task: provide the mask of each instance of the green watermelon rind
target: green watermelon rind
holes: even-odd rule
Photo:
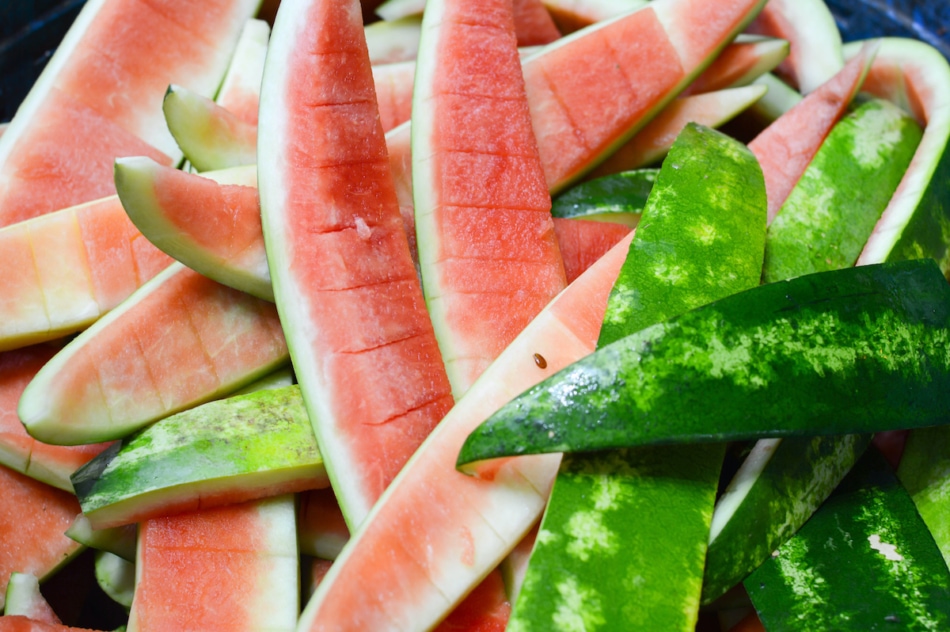
[[[638,222],[658,174],[658,169],[639,169],[614,174],[583,182],[566,190],[552,200],[551,212],[553,217],[604,221],[622,223],[634,228]]]
[[[950,573],[930,533],[918,514],[911,499],[879,452],[872,448],[867,451],[832,495],[791,540],[786,542],[743,582],[762,622],[768,630],[904,629],[909,630],[943,630],[950,624]]]
[[[131,608],[135,587],[135,563],[107,551],[97,550],[94,555],[95,575],[97,583],[104,593],[127,611]]]
[[[950,358],[939,353],[950,340],[950,288],[932,259],[815,273],[745,291],[644,330],[605,347],[531,389],[500,410],[470,436],[459,456],[459,465],[502,456],[698,441],[725,441],[801,435],[857,433],[945,424],[950,373]]]
[[[898,64],[902,69],[905,78],[892,89],[896,94],[879,96],[904,98],[897,103],[919,117],[926,116],[924,134],[913,160],[893,199],[879,221],[858,260],[857,265],[926,257],[931,257],[938,261],[945,274],[950,272],[950,187],[950,153],[947,149],[950,138],[950,65],[940,52],[924,42],[900,38],[882,38],[874,64]],[[907,81],[907,69],[919,73],[913,81],[926,80],[926,85],[913,85],[909,88],[922,100],[925,91],[931,92],[931,99],[921,104],[926,112],[915,112],[902,87]],[[845,46],[845,54],[849,58],[856,54],[862,43],[854,42]]]
[[[164,506],[198,505],[200,500],[220,494],[243,493],[245,500],[272,494],[271,489],[294,486],[294,491],[327,486],[328,480],[298,386],[291,386],[273,390],[265,390],[209,403],[166,418],[105,451],[74,473],[72,481],[83,512],[93,528],[106,528],[137,522],[144,516],[158,515]]]

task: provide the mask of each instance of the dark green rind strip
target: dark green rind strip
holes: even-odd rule
[[[641,169],[614,174],[584,182],[573,187],[553,199],[551,212],[554,217],[565,218],[610,221],[636,226],[645,206],[658,173],[658,169]]]
[[[950,574],[931,536],[908,495],[876,449],[869,449],[835,492],[798,533],[746,579],[744,584],[768,632],[811,630],[944,630],[950,628]]]
[[[703,602],[708,603],[720,597],[737,584],[798,530],[830,494],[870,444],[871,434],[835,436],[799,437],[783,439],[778,442],[761,474],[752,482],[745,497],[709,544],[703,587]]]
[[[170,417],[111,447],[74,473],[72,481],[83,510],[91,519],[98,510],[118,511],[120,502],[130,512],[137,510],[140,497],[161,490],[173,490],[176,497],[200,497],[204,485],[210,484],[219,492],[225,479],[233,479],[228,485],[237,489],[271,473],[298,469],[314,477],[315,485],[319,486],[323,463],[297,385],[273,390],[264,390],[207,404]]]
[[[698,613],[705,549],[724,449],[722,444],[640,448],[566,457],[559,471],[508,629],[517,632],[557,630],[694,630]],[[763,175],[754,157],[743,145],[707,128],[689,125],[673,144],[643,212],[643,220],[610,297],[600,345],[674,315],[758,284],[764,248],[767,205]],[[674,286],[654,271],[675,263],[679,280]]]
[[[524,393],[497,412],[470,435],[458,458],[459,465],[483,459],[530,453],[582,451],[653,444],[735,440],[823,434],[843,434],[939,425],[950,421],[950,287],[932,259],[818,273],[754,288],[692,311],[608,345]]]
[[[874,227],[894,193],[914,155],[923,133],[916,121],[898,107],[882,100],[872,100],[862,104],[836,124],[769,227],[763,278],[767,283],[815,272],[838,269],[854,265]]]

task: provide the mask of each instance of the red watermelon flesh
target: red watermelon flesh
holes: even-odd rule
[[[567,282],[572,282],[632,231],[628,226],[606,222],[575,219],[570,220],[555,218],[554,228],[563,261]]]
[[[61,337],[84,328],[117,305],[145,282],[171,263],[171,259],[145,240],[130,221],[116,196],[65,209],[10,226],[0,230],[0,291],[0,352]]]
[[[302,553],[325,559],[335,559],[349,538],[349,530],[332,489],[310,490],[299,494],[298,531],[298,539]]]
[[[0,353],[0,463],[16,471],[61,489],[72,492],[72,486],[69,476],[77,469],[106,448],[108,444],[95,444],[69,447],[46,444],[36,440],[27,433],[17,414],[17,405],[22,392],[29,382],[42,367],[58,350],[58,345],[46,344]]]
[[[0,541],[4,542],[0,550],[0,608],[5,600],[6,585],[12,572],[30,573],[41,579],[49,575],[81,550],[81,545],[63,534],[80,512],[78,501],[72,494],[52,487],[0,465],[0,494],[4,498],[0,508]]]
[[[446,619],[435,628],[435,632],[505,632],[510,615],[511,609],[501,572],[496,570],[490,573],[452,612]]]
[[[464,475],[455,469],[455,458],[469,432],[513,396],[594,350],[609,292],[624,260],[631,239],[625,238],[572,284],[536,318],[499,357],[448,414],[396,478],[338,558],[301,617],[300,630],[424,629],[436,623],[492,570],[539,518],[558,467],[558,455],[493,461],[478,477]],[[544,369],[535,361],[536,355],[545,358]],[[425,519],[420,521],[420,507],[425,507]]]
[[[780,117],[759,134],[748,146],[760,163],[765,179],[768,202],[768,222],[772,221],[778,213],[783,203],[802,175],[825,138],[860,88],[876,52],[876,47],[868,46],[856,57],[848,62],[843,69],[830,80],[811,93],[798,104]]]
[[[550,200],[531,126],[510,5],[503,0],[469,6],[459,2],[428,0],[419,52],[428,59],[417,68],[413,108],[413,185],[417,240],[424,292],[454,395],[459,397],[517,334],[566,284],[550,211]]]
[[[560,38],[561,34],[541,0],[512,0],[514,27],[518,46],[522,47],[548,44]]]
[[[415,61],[377,65],[373,65],[373,75],[381,124],[385,133],[398,125],[410,120],[415,69]]]
[[[748,84],[759,76],[769,71],[780,61],[788,55],[788,43],[783,40],[768,38],[760,38],[733,42],[720,53],[708,68],[683,91],[682,95],[697,94]]]
[[[149,155],[169,165],[178,160],[178,151],[164,124],[160,107],[165,88],[173,79],[207,95],[216,90],[241,27],[257,8],[257,0],[219,0],[197,3],[186,0],[165,0],[161,2],[124,2],[117,0],[97,0],[87,3],[0,141],[0,226],[112,194],[111,165],[117,155]]]
[[[129,630],[200,630],[204,632],[233,632],[243,630],[294,630],[298,611],[298,556],[295,537],[293,497],[286,495],[267,500],[233,505],[144,521],[140,526],[136,567],[136,587],[129,622]]]
[[[264,235],[277,302],[296,373],[334,489],[349,526],[356,526],[419,444],[444,415],[453,402],[412,261],[390,174],[358,3],[321,0],[308,3],[284,0],[278,13],[265,71],[260,119],[259,176]]]

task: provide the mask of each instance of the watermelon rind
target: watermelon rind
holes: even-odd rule
[[[8,616],[17,615],[27,617],[33,620],[49,623],[56,623],[60,622],[40,590],[39,581],[36,576],[30,573],[18,572],[12,572],[6,587],[3,615]],[[52,617],[56,620],[48,620]]]
[[[94,529],[89,520],[84,514],[80,513],[65,532],[66,536],[87,547],[98,550],[107,551],[131,562],[135,561],[136,541],[136,525],[132,524],[118,527],[103,529]]]
[[[766,73],[755,80],[752,84],[762,86],[767,89],[766,93],[750,107],[751,112],[757,116],[762,122],[767,124],[773,122],[786,112],[790,110],[802,100],[802,95],[775,75],[771,73]]]
[[[881,99],[872,99],[858,106],[836,123],[787,198],[769,228],[762,282],[769,283],[798,275],[853,266],[875,225],[894,194],[920,142],[922,130],[913,118],[899,107]]]
[[[719,444],[681,447],[613,451],[565,457],[553,488],[510,625],[513,630],[571,629],[570,620],[613,630],[694,630],[698,613],[706,540],[725,447]],[[691,123],[679,136],[657,178],[627,258],[609,299],[599,346],[662,319],[758,284],[766,229],[766,197],[763,176],[755,158],[740,142]],[[675,260],[679,266],[680,281],[671,288],[668,280],[654,272]],[[648,520],[630,520],[645,507],[652,507]],[[661,540],[664,546],[656,549],[649,544]],[[582,594],[582,602],[571,599]]]
[[[950,498],[950,425],[916,430],[909,434],[897,472],[898,477],[911,496],[920,514],[940,549],[944,559],[950,567],[950,520],[948,520],[948,498]]]
[[[98,442],[121,438],[166,416],[228,394],[285,365],[288,360],[287,352],[283,339],[271,339],[270,349],[258,348],[253,358],[245,358],[247,362],[235,362],[231,373],[223,376],[215,375],[215,383],[197,394],[189,394],[182,399],[148,403],[137,400],[135,389],[147,387],[140,384],[121,384],[120,390],[111,394],[122,398],[122,405],[129,404],[129,410],[115,408],[116,403],[92,399],[83,402],[100,402],[79,409],[70,399],[71,393],[63,390],[60,378],[62,373],[69,371],[73,358],[86,352],[86,344],[95,348],[99,335],[113,325],[124,326],[124,322],[118,322],[125,314],[132,311],[179,274],[196,274],[177,261],[147,282],[126,300],[73,339],[46,364],[26,387],[19,401],[18,414],[28,432],[39,440],[57,445],[73,445]],[[213,306],[227,312],[229,327],[239,327],[245,332],[263,322],[262,301],[222,286],[219,293],[210,297]],[[193,336],[184,306],[172,306],[175,318],[174,327],[188,325]],[[83,376],[75,379],[102,382],[103,376]],[[63,415],[63,406],[69,406],[69,415]],[[162,350],[166,352],[173,342],[168,342]],[[154,379],[177,377],[161,375]]]
[[[259,19],[249,19],[242,29],[223,80],[214,100],[226,109],[243,110],[250,104],[241,102],[250,97],[255,105],[259,96],[265,58],[270,36],[270,26],[266,21]],[[253,120],[256,121],[256,108]]]
[[[130,219],[148,240],[165,253],[190,268],[224,285],[241,290],[261,299],[274,302],[273,289],[266,260],[263,256],[258,260],[248,257],[237,263],[223,260],[214,252],[198,244],[185,232],[166,219],[166,214],[156,195],[157,181],[165,167],[146,157],[125,157],[116,160],[114,171],[117,193]],[[225,184],[257,187],[257,170],[255,164],[201,173],[200,176]]]
[[[940,352],[950,334],[950,289],[933,260],[918,260],[816,273],[738,293],[631,335],[603,348],[528,391],[498,411],[469,438],[459,456],[459,465],[503,456],[703,441],[724,441],[804,435],[858,433],[946,424],[948,401],[944,385],[950,385],[950,359]]]
[[[276,493],[326,487],[329,483],[298,386],[266,390],[209,403],[162,420],[102,453],[74,473],[72,481],[83,512],[93,528],[100,529],[138,522],[143,518],[158,515],[170,507],[176,511],[213,505],[215,498],[230,502],[264,497]]]
[[[364,27],[370,59],[373,64],[409,61],[417,58],[422,20],[420,15],[411,15],[396,20],[376,22]]]
[[[375,12],[382,19],[388,21],[392,21],[412,16],[422,16],[426,4],[425,0],[386,0],[376,7]]]
[[[94,553],[95,575],[98,585],[107,596],[120,605],[127,611],[131,608],[135,587],[135,567],[134,562],[109,552],[100,550]]]
[[[937,260],[945,274],[950,272],[950,207],[945,201],[950,198],[950,153],[947,149],[950,138],[950,65],[944,56],[930,45],[920,41],[902,38],[881,38],[881,45],[863,89],[883,98],[891,100],[913,114],[924,127],[924,135],[899,187],[875,228],[856,265],[924,257],[931,257]],[[861,42],[853,42],[845,46],[845,54],[849,59],[860,50]],[[883,76],[877,81],[878,72]]]
[[[932,537],[917,512],[912,501],[881,454],[874,448],[867,451],[832,495],[799,531],[776,551],[743,582],[766,630],[882,630],[887,628],[910,630],[944,630],[950,623],[950,573]]]
[[[552,200],[551,212],[553,217],[614,222],[636,227],[658,173],[658,169],[638,169],[605,176],[578,184],[566,190]]]

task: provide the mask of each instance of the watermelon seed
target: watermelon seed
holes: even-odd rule
[[[533,358],[535,363],[539,368],[544,369],[548,366],[545,358],[541,355],[537,353],[533,353]]]

